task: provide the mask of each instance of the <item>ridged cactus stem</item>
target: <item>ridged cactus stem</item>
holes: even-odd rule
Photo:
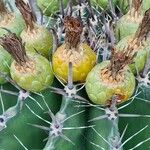
[[[108,115],[108,119],[110,119],[110,128],[111,126],[110,135],[109,134],[108,138],[110,145],[109,149],[111,150],[114,149],[112,150],[119,148],[121,144],[120,135],[118,125],[119,121],[118,110],[116,106],[117,102],[116,96],[115,95],[112,99],[112,103],[110,107],[111,108],[107,108],[111,111],[113,112]],[[122,148],[118,149],[121,150],[122,150]],[[112,118],[111,116],[112,114]]]
[[[21,90],[19,93],[19,96],[18,93],[10,93],[16,95],[16,96],[18,95],[17,101],[16,105],[13,106],[4,111],[3,112],[0,116],[0,131],[6,128],[7,126],[7,122],[9,121],[19,113],[20,113],[24,104],[25,100],[29,95],[29,93],[25,91]],[[2,91],[0,92],[6,92],[4,93],[8,92],[9,94],[9,91],[0,90]]]
[[[123,138],[128,126],[128,123],[126,126],[121,135],[119,128],[119,121],[120,117],[126,117],[139,118],[137,117],[149,118],[150,116],[150,115],[131,114],[123,114],[119,112],[121,110],[129,106],[134,100],[141,92],[138,92],[138,89],[137,89],[134,96],[132,97],[130,102],[122,106],[117,106],[117,96],[114,96],[112,97],[112,101],[109,107],[103,108],[96,105],[92,105],[91,103],[91,106],[95,106],[91,108],[91,117],[89,121],[95,124],[95,127],[93,127],[93,130],[96,135],[93,135],[92,138],[90,136],[92,133],[91,129],[89,129],[88,137],[90,142],[90,144],[87,149],[89,150],[93,150],[93,147],[91,147],[91,144],[97,147],[101,147],[101,149],[118,150],[123,150],[123,146],[134,137],[142,132],[146,129],[147,129],[148,125],[147,125],[132,135],[124,141],[123,142]],[[149,136],[147,139],[139,143],[135,146],[136,148],[140,146],[144,143],[150,140]],[[95,117],[94,112],[95,114],[99,113],[99,116]],[[101,140],[99,144],[100,145],[97,145],[98,139],[100,140]],[[104,128],[102,129],[103,126],[105,126],[105,130]],[[93,143],[93,139],[95,140]]]
[[[49,138],[47,143],[44,149],[42,150],[54,150],[55,148],[55,144],[61,137],[62,139],[62,133],[61,133],[63,129],[63,125],[66,118],[69,117],[67,113],[67,111],[66,113],[68,107],[72,107],[71,104],[72,106],[72,102],[68,97],[64,97],[63,101],[62,102],[60,110],[57,113],[55,117],[56,117],[56,120],[52,121],[52,123],[50,127],[52,129],[50,133],[49,134]]]
[[[84,126],[85,120],[84,119],[81,115],[82,113],[84,116],[85,108],[78,109],[74,107],[78,102],[82,103],[78,100],[80,99],[83,100],[77,94],[77,90],[75,85],[73,85],[72,74],[72,63],[69,63],[68,68],[68,82],[64,89],[64,92],[62,89],[61,93],[63,96],[62,103],[60,109],[56,114],[55,117],[51,111],[50,114],[50,115],[52,119],[52,123],[50,124],[48,141],[47,142],[45,148],[44,146],[44,150],[50,150],[59,149],[60,146],[61,148],[61,142],[63,143],[64,141],[62,140],[64,140],[71,143],[71,146],[66,147],[67,150],[67,148],[70,149],[73,145],[74,147],[74,142],[66,135],[67,133],[68,135],[67,130],[74,129],[81,129],[88,128],[88,126]],[[75,140],[79,140],[77,139],[80,138],[81,134],[80,132],[78,133],[77,131],[77,135]],[[76,125],[73,127],[68,127],[68,125]],[[56,93],[59,92],[61,91],[56,91]],[[81,123],[83,126],[80,126]],[[75,118],[76,121],[74,121]],[[56,142],[59,141],[59,143]],[[82,118],[82,122],[81,120]],[[73,121],[72,119],[73,118]]]
[[[118,100],[117,96],[113,96],[112,101],[110,106],[105,108],[105,113],[106,117],[104,117],[108,120],[106,121],[107,129],[109,131],[110,131],[108,136],[106,140],[107,140],[109,144],[108,145],[110,150],[122,150],[122,148],[119,148],[121,144],[121,141],[119,129],[118,127],[119,119],[117,104],[117,100]]]
[[[17,101],[15,105],[11,107],[10,107],[6,110],[4,110],[4,106],[2,97],[1,97],[2,113],[0,116],[0,131],[1,131],[7,127],[7,123],[13,118],[19,114],[22,110],[24,105],[27,98],[29,98],[35,102],[41,109],[43,109],[41,105],[32,97],[30,92],[23,89],[16,84],[11,78],[7,76],[2,73],[0,73],[1,76],[5,77],[6,80],[16,88],[20,91],[19,92],[15,92],[3,89],[3,88],[1,85],[0,93],[4,93],[17,96]]]

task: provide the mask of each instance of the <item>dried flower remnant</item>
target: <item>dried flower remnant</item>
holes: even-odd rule
[[[17,7],[21,13],[24,20],[26,24],[27,28],[28,28],[32,31],[34,28],[34,24],[36,21],[36,17],[33,12],[31,8],[28,3],[26,3],[22,0],[16,0],[15,2]]]
[[[24,46],[22,44],[22,40],[19,38],[13,33],[12,34],[6,35],[5,36],[0,38],[1,39],[0,43],[2,47],[3,46],[4,49],[8,51],[8,53],[10,53],[17,63],[22,66],[24,64],[27,62],[27,57]]]
[[[68,16],[67,17],[66,16],[64,20],[65,34],[66,32],[65,38],[65,42],[67,46],[68,44],[68,48],[74,47],[75,48],[80,44],[80,40],[81,34],[83,30],[83,27],[81,22],[79,22],[79,20],[75,18]]]

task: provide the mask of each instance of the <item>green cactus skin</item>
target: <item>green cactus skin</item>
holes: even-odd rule
[[[127,71],[125,71],[125,77],[124,82],[120,83],[115,85],[116,84],[110,84],[110,85],[106,83],[106,84],[101,80],[100,75],[101,70],[106,67],[109,63],[109,61],[105,61],[95,66],[88,75],[86,81],[86,91],[91,101],[97,104],[104,105],[106,105],[110,99],[111,99],[113,95],[120,94],[118,95],[123,95],[124,99],[123,101],[127,100],[133,93],[134,92],[135,84],[135,80],[134,76],[131,72],[130,69],[127,69]]]
[[[142,87],[142,89],[139,89],[139,92],[141,92],[141,94],[139,94],[129,106],[124,109],[119,112],[121,113],[128,114],[132,113],[133,114],[148,114],[150,113],[149,106],[150,99],[149,88],[146,88]],[[125,127],[128,123],[129,126],[125,135],[122,142],[124,141],[129,137],[139,130],[145,126],[150,124],[150,118],[142,118],[144,117],[132,118],[128,117],[126,118],[120,118],[119,121],[119,127],[121,134],[124,129],[123,126]],[[148,128],[131,140],[126,144],[124,146],[124,150],[129,149],[139,143],[143,140],[149,138],[150,132],[150,127],[148,127]],[[146,150],[148,149],[150,145],[150,141],[147,141],[147,142],[141,145],[140,147],[136,148],[136,150]],[[140,100],[140,98],[145,99],[143,100],[148,100],[148,103],[145,102]]]
[[[11,63],[12,60],[10,54],[3,49],[4,48],[0,46],[0,63],[1,61],[0,66],[0,73],[2,73],[6,75],[9,75],[10,73],[10,71],[9,67]],[[4,78],[0,76],[0,84],[3,84],[7,82]]]
[[[37,0],[37,4],[41,10],[42,10],[44,15],[49,16],[52,14],[53,14],[60,9],[59,8],[58,0]],[[67,5],[68,0],[65,0],[63,1],[65,6]]]
[[[91,142],[100,146],[107,150],[111,150],[113,148],[107,143],[97,134],[98,133],[103,137],[110,143],[111,143],[110,140],[111,138],[116,136],[119,137],[120,137],[120,135],[118,127],[118,119],[115,120],[115,122],[116,126],[113,126],[113,122],[109,120],[106,118],[107,119],[98,120],[90,122],[89,125],[95,125],[94,128],[97,132],[97,133],[95,131],[91,128],[87,129],[85,133],[88,140],[86,147],[86,150],[96,150],[97,148],[96,146],[90,143]],[[92,106],[89,110],[89,116],[88,120],[90,120],[96,117],[100,116],[105,115],[104,111],[99,109],[97,109],[93,107]],[[118,149],[121,150],[123,149]]]
[[[48,55],[49,57],[52,50],[53,42],[53,38],[51,33],[43,26],[35,25],[35,28],[31,31],[27,29],[27,30],[25,29],[23,30],[20,36],[22,39],[23,43],[25,43],[25,47],[27,51],[30,51],[35,52],[35,50],[42,55],[47,58],[48,58]]]
[[[82,134],[84,130],[85,129],[75,129],[74,131],[73,129],[71,133],[68,129],[68,132],[67,130],[62,133],[64,134],[72,140],[75,144],[76,145],[71,145],[73,144],[69,143],[63,139],[59,139],[56,143],[57,146],[56,147],[57,149],[61,149],[63,146],[63,149],[67,150],[74,149],[74,150],[77,149],[84,149],[82,150],[86,149],[83,147],[84,142],[85,142]],[[69,100],[65,97],[63,97],[61,108],[59,113],[64,114],[65,112],[66,116],[70,116],[71,114],[75,114],[81,111],[83,111],[85,110],[84,106],[83,108],[76,108],[77,102],[67,101]],[[85,123],[86,113],[84,112],[70,119],[64,123],[64,128],[66,125],[66,127],[70,126],[68,127],[76,127],[85,126]],[[67,103],[69,103],[65,111],[64,113],[64,107],[65,107]]]
[[[16,33],[17,36],[21,36],[20,35],[25,26],[24,20],[22,19],[21,15],[16,13],[17,14],[13,13],[10,15],[10,14],[6,15],[3,21],[0,22],[0,36],[4,36],[2,35],[9,33],[3,29],[1,28],[5,28],[9,30],[14,33]],[[9,19],[8,20],[8,15],[9,15]]]
[[[39,91],[43,90],[48,87],[52,84],[53,80],[54,77],[51,69],[50,64],[48,60],[42,56],[36,53],[27,53],[27,57],[28,56],[30,60],[32,60],[35,67],[33,70],[26,73],[23,73],[17,70],[16,67],[16,63],[14,60],[11,65],[10,72],[12,78],[19,86],[28,91],[35,92],[41,92]]]
[[[43,139],[47,138],[47,134],[40,130],[29,125],[28,123],[32,124],[47,125],[46,123],[42,123],[44,122],[38,118],[33,114],[31,112],[28,108],[24,105],[21,112],[16,116],[9,121],[7,125],[7,128],[1,131],[0,132],[0,149],[4,149],[8,150],[12,149],[15,150],[22,150],[23,148],[14,137],[15,134],[28,149],[41,149],[44,147],[45,143],[44,141],[43,143]],[[36,101],[40,103],[44,110],[41,109],[35,102],[28,98],[25,102],[35,113],[39,115],[43,118],[47,120],[49,120],[49,115],[48,115],[43,112],[47,112],[47,108],[44,103],[41,97],[37,95],[34,94],[30,96],[37,100]],[[59,109],[61,101],[61,96],[58,95],[50,92],[49,90],[44,90],[41,94],[43,95],[52,112],[56,113]],[[10,107],[15,105],[17,97],[7,94],[3,93],[2,96],[5,108],[6,110]],[[14,87],[9,84],[5,84],[3,88],[12,91],[16,91]],[[53,85],[54,86],[60,86],[60,84],[59,83],[55,81]],[[0,113],[2,113],[2,110],[0,106]]]
[[[137,51],[138,51],[136,55],[133,60],[133,63],[129,65],[130,68],[133,73],[136,74],[142,71],[142,69],[143,69],[147,59],[148,55],[150,51],[149,45],[149,41],[148,41],[144,44],[145,46],[143,47],[138,49]],[[119,42],[116,46],[116,49],[120,50],[124,50],[122,49],[130,42],[130,38],[131,40],[133,36],[128,36],[124,38],[120,41]]]
[[[108,5],[108,0],[93,0],[91,1],[92,5],[97,6],[98,5],[104,9],[106,9]],[[117,0],[114,0],[112,1],[115,6]]]
[[[81,127],[85,126],[86,113],[85,111],[84,113],[85,109],[84,107],[78,108],[74,106],[79,105],[79,104],[80,103],[72,101],[76,99],[70,98],[63,96],[62,101],[61,107],[59,111],[56,114],[56,115],[58,119],[60,115],[61,117],[60,121],[62,121],[69,117],[70,116],[74,114],[76,114],[82,111],[84,111],[83,112],[69,119],[65,122],[63,123],[63,127]],[[85,147],[83,147],[84,142],[85,142],[83,137],[83,133],[84,129],[76,129],[72,130],[63,130],[62,133],[63,134],[69,138],[75,145],[72,144],[65,140],[60,137],[52,138],[49,137],[49,139],[44,149],[45,150],[52,150],[56,149],[59,150],[63,149],[68,150],[73,149],[71,150],[81,149],[85,150]]]

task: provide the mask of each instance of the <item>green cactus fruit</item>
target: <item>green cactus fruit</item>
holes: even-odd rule
[[[134,43],[134,48],[135,49],[131,50],[136,52],[135,58],[134,56],[133,62],[129,65],[131,69],[134,74],[141,72],[144,67],[148,56],[150,52],[150,48],[149,39],[145,38],[148,34],[150,29],[149,29],[147,21],[148,21],[147,17],[148,17],[150,13],[150,9],[147,11],[146,11],[142,20],[142,22],[139,26],[135,34],[133,35],[128,36],[122,39],[116,46],[117,49],[123,51],[125,47],[129,46],[127,45],[133,45]]]
[[[51,52],[53,44],[53,37],[51,33],[45,27],[41,25],[37,25],[36,22],[35,16],[34,16],[30,6],[23,1],[21,0],[21,1],[16,0],[16,5],[20,11],[25,21],[26,25],[26,27],[22,32],[20,36],[22,39],[23,43],[25,43],[26,50],[34,52],[38,51],[37,52],[47,58],[49,58],[49,56]],[[26,16],[31,16],[27,18]],[[28,10],[28,11],[26,10],[27,8]]]
[[[21,66],[21,67],[17,65],[16,61],[13,61],[13,63],[11,65],[10,71],[12,79],[17,82],[19,86],[26,90],[34,92],[39,92],[43,90],[52,84],[53,80],[53,75],[52,71],[50,67],[50,65],[47,59],[46,59],[42,56],[38,54],[34,53],[27,53],[28,58],[33,61],[30,61],[26,63],[32,66],[28,68],[27,69],[25,65],[25,68]],[[29,70],[32,69],[34,70]]]
[[[2,75],[10,75],[10,67],[9,69],[12,60],[10,54],[4,50],[2,46],[0,46],[0,63],[1,61],[0,66],[0,73],[2,73]],[[7,82],[4,77],[3,78],[0,74],[0,84],[3,84]]]
[[[42,11],[44,15],[49,16],[53,14],[57,11],[59,11],[59,6],[60,8],[59,1],[60,0],[37,0],[37,4]],[[68,6],[67,5],[68,0],[63,0],[63,1],[64,6]]]
[[[147,59],[147,57],[149,53],[150,49],[149,45],[149,41],[145,41],[145,43],[138,48],[137,53],[133,60],[132,64],[129,65],[129,66],[131,70],[134,74],[141,72],[145,65],[145,63]],[[116,46],[117,49],[119,50],[123,50],[126,45],[132,41],[133,36],[128,36],[124,38],[120,41],[119,42]]]
[[[0,2],[0,37],[7,33],[6,31],[1,28],[6,28],[10,30],[12,32],[17,34],[18,37],[22,31],[23,30],[25,25],[24,21],[21,16],[20,14],[14,13],[9,12],[5,6],[2,0]]]
[[[53,80],[53,74],[48,60],[42,56],[36,53],[27,53],[26,55],[25,49],[21,42],[21,39],[16,37],[16,35],[14,34],[9,34],[9,35],[2,38],[2,46],[11,54],[14,59],[14,60],[11,65],[10,69],[10,73],[12,78],[19,86],[28,91],[35,92],[39,92],[43,90],[52,84]],[[14,47],[15,44],[15,49]]]
[[[111,75],[111,72],[107,71],[107,67],[110,63],[109,61],[105,61],[95,66],[88,75],[86,81],[86,91],[91,101],[97,104],[103,105],[107,105],[109,104],[109,100],[111,99],[113,95],[117,95],[120,97],[120,101],[123,102],[125,101],[133,94],[135,86],[135,80],[134,76],[128,67],[127,66],[124,70],[123,69],[121,74],[116,75],[115,79],[115,81]]]
[[[116,24],[115,29],[115,34],[117,41],[117,42],[124,38],[125,37],[129,35],[131,35],[135,33],[138,28],[138,27],[142,20],[143,16],[140,12],[140,7],[141,5],[140,0],[138,0],[138,3],[136,3],[136,0],[133,0],[132,2],[132,6],[130,10],[129,10],[127,14],[124,15],[120,18]]]
[[[26,43],[25,46],[28,51],[32,51],[35,52],[35,50],[39,52],[41,54],[47,58],[50,54],[52,49],[53,43],[52,45],[53,41],[53,38],[50,32],[43,26],[35,25],[34,30],[33,28],[32,32],[29,30],[23,30],[20,36],[22,39],[23,43]]]
[[[110,0],[93,0],[91,1],[92,5],[97,6],[97,5],[104,9],[106,9],[108,7],[109,1]],[[118,0],[112,0],[113,4],[115,5],[117,1]]]

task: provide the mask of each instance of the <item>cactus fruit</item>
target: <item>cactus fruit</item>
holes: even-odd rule
[[[88,73],[96,63],[96,56],[94,52],[92,50],[86,43],[82,43],[80,42],[80,38],[82,31],[82,25],[78,19],[71,17],[67,16],[69,17],[66,17],[64,23],[66,30],[65,43],[60,46],[56,51],[53,56],[52,61],[54,71],[56,75],[62,79],[67,80],[67,75],[68,69],[67,71],[68,65],[68,63],[71,62],[73,63],[73,81],[76,82],[84,82],[86,77]]]
[[[123,56],[119,57],[119,54],[115,53],[116,54],[111,57],[115,57],[109,62],[105,62],[105,61],[95,66],[92,70],[88,75],[86,81],[86,90],[89,97],[91,101],[97,104],[103,105],[104,106],[109,105],[109,102],[112,96],[114,95],[118,95],[120,99],[119,98],[118,103],[126,101],[129,97],[133,94],[135,86],[135,80],[134,75],[133,75],[128,67],[124,67],[119,64],[122,60],[125,61],[127,61],[123,59]],[[112,70],[111,68],[114,64],[114,68]],[[122,55],[125,55],[123,52]]]
[[[117,41],[119,41],[125,37],[129,35],[131,35],[135,33],[138,28],[138,27],[141,22],[143,16],[142,15],[140,11],[141,3],[141,1],[140,0],[136,1],[138,0],[133,0],[132,2],[132,6],[130,10],[129,10],[127,14],[123,15],[118,21],[116,24],[115,29],[115,34]]]
[[[20,38],[16,38],[18,37],[14,34],[8,34],[10,35],[1,38],[1,45],[11,54],[14,59],[14,60],[11,65],[10,69],[10,73],[12,78],[19,86],[28,91],[35,92],[39,92],[43,90],[52,84],[53,80],[53,74],[49,63],[47,59],[40,55],[36,53],[27,53],[26,55],[26,51],[24,47]]]
[[[7,33],[5,30],[1,29],[2,28],[6,28],[17,34],[18,37],[22,31],[24,27],[24,22],[22,18],[21,19],[21,15],[13,12],[9,12],[9,11],[5,6],[3,0],[0,0],[0,36],[2,36]]]
[[[133,39],[138,38],[139,40],[140,41],[136,43],[139,45],[140,45],[140,47],[135,49],[135,51],[137,51],[136,57],[135,55],[133,62],[129,65],[131,69],[134,74],[139,73],[143,70],[144,67],[148,56],[150,51],[149,42],[150,41],[146,39],[148,38],[146,38],[149,32],[148,21],[149,21],[148,17],[150,13],[150,9],[146,11],[141,23],[137,31],[134,36],[132,35],[131,35],[127,37],[126,37],[119,42],[116,47],[117,48],[120,50],[124,50],[122,49],[128,44],[132,44],[133,40]]]
[[[16,5],[20,11],[26,24],[26,27],[22,32],[20,36],[22,38],[22,42],[25,43],[26,50],[35,52],[36,51],[42,55],[48,59],[51,52],[52,48],[52,44],[53,38],[50,32],[42,25],[38,25],[36,22],[36,17],[32,11],[31,8],[27,2],[27,4],[22,0],[23,1],[17,0],[16,1]]]
[[[148,41],[145,41],[145,43],[143,42],[145,44],[142,44],[147,46],[142,46],[136,51],[138,51],[136,55],[133,60],[132,64],[129,65],[129,66],[131,70],[134,74],[140,73],[143,69],[145,65],[149,52],[149,50]],[[117,49],[122,50],[123,50],[123,47],[132,41],[132,37],[130,36],[123,38],[116,46]]]

